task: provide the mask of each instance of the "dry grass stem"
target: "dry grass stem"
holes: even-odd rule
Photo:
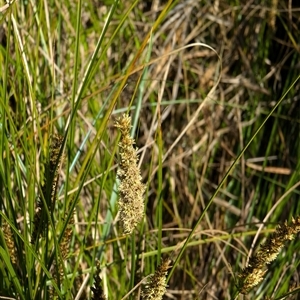
[[[295,236],[300,230],[300,218],[299,215],[296,219],[292,219],[292,224],[288,226],[287,222],[277,227],[275,232],[268,238],[264,244],[262,244],[258,252],[250,258],[248,266],[241,271],[238,275],[239,285],[239,292],[243,294],[247,294],[251,289],[262,281],[267,270],[267,265],[276,259],[280,251],[284,247],[284,243],[289,240],[293,240]]]
[[[121,138],[119,143],[120,153],[119,169],[117,173],[120,180],[120,184],[118,189],[119,193],[119,199],[118,203],[121,221],[124,233],[131,234],[138,224],[142,219],[144,214],[144,202],[143,195],[145,190],[145,186],[141,180],[140,170],[137,165],[138,159],[137,151],[133,146],[135,142],[133,138],[130,137],[131,119],[128,115],[125,114],[115,122],[115,127],[119,128],[121,134]]]

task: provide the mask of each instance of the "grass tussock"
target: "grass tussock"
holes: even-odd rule
[[[183,299],[187,300],[298,299],[300,291],[299,235],[300,155],[300,117],[299,113],[300,75],[299,61],[300,13],[295,1],[195,1],[191,0],[143,1],[46,1],[13,1],[0,3],[0,264],[0,298],[21,300],[78,299]]]

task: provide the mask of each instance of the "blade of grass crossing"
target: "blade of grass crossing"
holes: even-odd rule
[[[141,78],[140,83],[138,86],[138,96],[136,102],[135,111],[134,115],[132,119],[132,124],[133,122],[131,133],[131,137],[134,137],[136,133],[139,120],[140,120],[140,113],[142,105],[142,101],[144,93],[146,80],[148,72],[149,67],[148,64],[151,58],[152,47],[153,43],[152,39],[152,35],[151,34],[149,41],[149,46],[147,50],[146,61],[146,66],[143,70]],[[138,163],[141,164],[141,162]]]
[[[78,70],[79,62],[79,48],[80,40],[81,22],[81,18],[82,2],[83,1],[79,0],[77,4],[77,8],[76,33],[75,46],[74,65],[73,72],[74,70],[73,78],[72,95],[71,100],[72,98],[72,111],[77,111],[78,106],[76,104],[80,101],[76,101],[81,98],[76,98],[76,94],[78,91],[78,76],[79,68]],[[74,148],[73,145],[75,130],[75,117],[70,124],[69,143],[70,150]],[[69,175],[67,171],[67,173],[67,183],[68,181],[68,177]]]

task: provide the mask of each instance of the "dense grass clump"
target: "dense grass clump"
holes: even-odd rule
[[[46,1],[4,1],[0,5],[0,207],[0,299],[149,299],[298,299],[300,289],[299,272],[300,188],[300,133],[299,69],[300,11],[292,1],[196,1],[192,0],[164,1]]]

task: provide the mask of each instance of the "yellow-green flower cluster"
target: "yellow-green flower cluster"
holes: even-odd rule
[[[15,264],[17,263],[17,256],[16,252],[15,243],[12,231],[9,224],[4,220],[3,219],[3,223],[2,227],[4,238],[11,260],[12,263]]]
[[[118,188],[119,195],[118,208],[119,206],[120,218],[124,233],[131,234],[138,224],[142,219],[144,215],[144,202],[143,195],[145,191],[145,186],[141,180],[140,170],[137,165],[138,159],[137,151],[133,146],[135,143],[134,139],[130,137],[131,119],[127,114],[125,114],[115,122],[115,126],[120,130],[121,134],[119,145],[119,153],[120,157],[119,164],[119,168],[117,174],[120,180],[120,184]]]
[[[292,224],[288,226],[287,222],[277,227],[275,232],[268,238],[264,244],[262,244],[259,250],[255,255],[250,258],[248,266],[241,271],[238,275],[239,283],[239,291],[243,294],[247,294],[251,289],[262,281],[267,270],[267,265],[276,259],[280,251],[284,247],[284,243],[289,240],[293,240],[298,232],[300,232],[300,219],[299,215],[296,219],[292,219]]]
[[[170,259],[164,259],[155,272],[150,278],[149,282],[145,288],[142,293],[142,299],[145,300],[161,300],[166,292],[166,278],[168,271],[170,267],[171,261]]]

